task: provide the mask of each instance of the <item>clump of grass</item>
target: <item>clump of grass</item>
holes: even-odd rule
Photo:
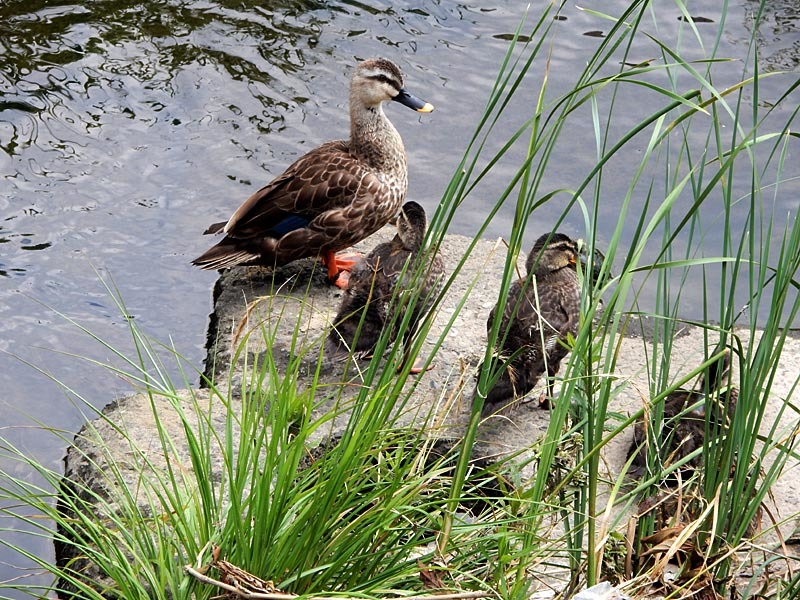
[[[426,429],[404,425],[398,421],[412,394],[397,379],[395,369],[370,365],[354,398],[318,378],[322,366],[321,339],[306,340],[301,316],[294,326],[295,339],[288,365],[278,364],[272,345],[278,332],[264,325],[240,336],[232,361],[244,361],[241,399],[231,395],[231,388],[208,381],[208,390],[177,390],[161,374],[152,343],[131,324],[139,357],[130,370],[114,371],[141,386],[141,398],[128,409],[146,411],[156,437],[132,430],[100,413],[75,442],[65,438],[75,470],[67,481],[9,446],[7,455],[36,470],[45,483],[37,487],[3,474],[3,495],[37,511],[58,525],[54,537],[63,561],[54,565],[42,559],[34,559],[57,579],[52,589],[64,597],[99,598],[212,597],[217,591],[184,573],[187,564],[201,570],[217,555],[247,572],[272,579],[283,592],[301,594],[345,593],[372,596],[424,590],[421,572],[439,572],[437,579],[445,589],[480,588],[494,567],[486,558],[499,555],[515,536],[516,520],[499,521],[491,528],[460,520],[449,532],[456,551],[442,565],[437,543],[450,499],[449,490],[455,453],[438,451]],[[339,436],[320,447],[319,432],[344,411],[350,411]],[[492,508],[479,489],[469,483],[461,500],[481,513]],[[104,446],[119,437],[125,459]],[[43,536],[51,534],[47,521],[38,524]],[[252,342],[267,351],[251,354],[248,350]],[[338,398],[332,409],[327,401],[332,395]],[[84,479],[83,473],[97,473],[94,479]],[[491,475],[486,473],[479,483],[484,486]],[[309,363],[317,369],[308,374]]]

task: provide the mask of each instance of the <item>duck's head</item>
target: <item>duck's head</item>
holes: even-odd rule
[[[401,239],[406,247],[412,249],[417,249],[421,247],[425,234],[427,225],[426,214],[423,207],[419,204],[413,201],[409,201],[403,205],[397,219],[396,224],[398,235]]]
[[[408,93],[404,88],[402,73],[397,65],[385,58],[372,58],[359,63],[352,77],[350,89],[351,101],[355,101],[369,108],[376,108],[382,103],[388,101],[396,101],[418,112],[431,112],[434,106]]]
[[[556,271],[566,267],[575,267],[579,257],[579,249],[577,243],[565,234],[556,233],[542,235],[535,243],[526,260],[526,268],[528,272],[544,273]]]
[[[729,387],[732,382],[732,368],[731,351],[730,347],[721,342],[710,352],[709,356],[715,358],[709,364],[705,370],[698,379],[698,385],[700,389],[704,389],[707,385],[709,391],[713,392]]]

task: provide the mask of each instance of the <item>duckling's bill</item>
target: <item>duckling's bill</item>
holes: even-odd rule
[[[409,93],[403,89],[401,89],[397,96],[392,99],[418,112],[428,113],[434,111],[434,106],[431,104]]]

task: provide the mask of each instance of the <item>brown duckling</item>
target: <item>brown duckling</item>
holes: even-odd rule
[[[384,329],[391,324],[393,328],[392,339],[396,338],[402,318],[402,313],[408,305],[404,298],[418,293],[404,337],[405,351],[419,324],[430,309],[442,284],[444,269],[441,259],[425,250],[423,244],[427,226],[425,211],[417,202],[409,201],[404,204],[396,221],[397,233],[391,241],[379,244],[353,268],[348,286],[326,343],[326,349],[332,353],[352,352],[367,356],[373,351]],[[414,280],[421,261],[425,262],[421,276]],[[412,372],[420,372],[419,359],[412,368]]]
[[[710,363],[693,388],[675,390],[665,398],[663,409],[663,425],[658,435],[649,438],[659,440],[660,446],[658,454],[665,465],[678,462],[702,446],[706,435],[706,418],[710,419],[715,428],[726,428],[733,417],[738,399],[738,390],[731,384],[731,361],[729,349],[719,347],[711,353],[719,357]],[[628,459],[633,458],[628,474],[630,478],[639,479],[647,472],[648,426],[654,426],[643,417],[635,423],[633,438],[627,454]],[[685,475],[702,464],[702,455],[697,455],[686,463],[682,470]],[[692,407],[701,402],[700,406]]]
[[[554,378],[562,359],[570,352],[564,343],[568,335],[576,335],[578,330],[581,293],[576,267],[579,256],[578,244],[564,233],[544,234],[536,241],[526,260],[527,275],[524,280],[515,281],[510,288],[507,300],[502,308],[501,321],[497,342],[496,355],[505,364],[497,380],[488,392],[481,412],[484,416],[495,412],[530,392],[543,374],[547,375],[547,396],[540,399],[540,405],[549,406],[548,402],[553,396]],[[486,331],[490,331],[501,307],[495,306],[490,313]]]

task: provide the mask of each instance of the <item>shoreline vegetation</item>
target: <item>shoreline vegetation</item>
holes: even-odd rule
[[[578,403],[556,403],[553,412],[536,407],[541,384],[512,412],[483,419],[478,426],[460,496],[453,502],[449,489],[472,417],[470,403],[484,349],[486,296],[505,265],[505,245],[484,240],[475,245],[451,296],[444,298],[421,351],[424,356],[438,343],[434,368],[417,377],[396,376],[389,354],[375,374],[387,381],[367,384],[373,361],[331,362],[321,350],[341,292],[324,283],[324,272],[310,260],[294,263],[273,276],[265,270],[239,269],[224,272],[217,284],[215,312],[216,333],[207,365],[215,374],[205,388],[177,390],[150,382],[148,391],[115,402],[81,432],[67,455],[60,516],[81,527],[61,529],[60,565],[97,589],[117,587],[104,558],[130,563],[142,546],[180,543],[186,566],[213,579],[217,559],[249,574],[262,573],[264,581],[277,578],[247,560],[217,524],[209,538],[192,538],[190,553],[181,535],[197,534],[198,521],[225,522],[237,503],[239,535],[249,543],[260,518],[270,519],[285,548],[275,538],[260,542],[281,552],[300,552],[289,542],[303,539],[308,523],[320,518],[317,494],[333,503],[310,548],[349,541],[363,525],[373,570],[404,562],[406,572],[387,589],[384,582],[370,596],[431,589],[423,573],[432,572],[437,591],[499,593],[489,582],[498,568],[502,544],[519,542],[533,510],[538,517],[537,546],[525,571],[547,585],[527,591],[568,591],[575,566],[563,534],[585,483]],[[660,527],[665,539],[660,576],[637,574],[626,565],[638,557],[619,535],[654,515],[673,498],[659,480],[655,493],[623,477],[634,419],[648,409],[648,376],[641,357],[650,352],[655,336],[650,319],[630,318],[626,335],[618,340],[619,370],[607,376],[614,381],[614,393],[606,416],[599,490],[603,513],[597,524],[605,531],[603,580],[624,584],[632,597],[658,597],[658,578],[680,578],[666,557],[686,558],[685,541],[672,547],[689,523]],[[671,387],[693,380],[717,331],[686,325],[675,331]],[[779,538],[766,522],[755,546],[744,545],[729,557],[738,568],[755,547],[772,547],[792,535],[793,500],[800,488],[786,479],[770,514],[783,516]],[[541,501],[532,500],[526,482],[535,481],[557,410],[565,411]],[[71,536],[91,523],[114,546],[97,548],[101,568]],[[787,381],[782,381],[765,412],[765,423],[785,421],[790,436],[792,419],[781,414]],[[445,264],[458,260],[472,239],[446,235],[442,249]],[[800,339],[789,338],[782,368],[791,373],[800,360]],[[342,591],[337,585],[300,588],[288,588],[316,596]],[[176,571],[184,594],[201,590]],[[364,243],[365,248],[393,234],[388,227]],[[68,578],[61,581],[63,588],[88,593]],[[436,333],[449,324],[454,334],[440,341]],[[139,583],[153,598],[155,582],[145,579]],[[249,587],[239,579],[225,577],[257,595],[260,586]],[[747,330],[732,332],[746,344]],[[677,494],[689,507],[694,498]],[[375,549],[376,540],[388,536],[386,543]],[[215,380],[232,383],[229,387],[212,385]],[[259,486],[266,497],[252,497]],[[284,591],[285,579],[272,584]],[[363,550],[348,559],[357,562]]]
[[[776,122],[759,98],[759,80],[782,76],[786,92],[772,104],[790,101],[800,84],[795,73],[759,72],[755,29],[738,82],[716,89],[717,46],[705,46],[706,58],[692,61],[653,36],[647,36],[660,59],[641,64],[628,54],[643,21],[656,16],[647,2],[632,2],[624,13],[612,18],[596,52],[564,95],[552,98],[545,78],[532,100],[530,117],[494,156],[483,153],[488,139],[498,135],[505,106],[522,88],[532,64],[546,61],[555,4],[529,16],[511,43],[473,138],[428,224],[427,246],[440,252],[449,274],[417,336],[405,350],[382,335],[371,360],[328,361],[323,349],[328,320],[339,300],[312,261],[292,263],[274,279],[258,269],[226,271],[217,285],[206,374],[182,361],[178,352],[151,339],[128,320],[136,354],[128,357],[108,345],[110,373],[129,381],[136,394],[97,412],[73,389],[65,393],[97,416],[74,439],[62,434],[69,455],[65,476],[4,442],[2,453],[36,478],[0,473],[1,510],[57,544],[56,565],[0,539],[52,574],[60,598],[212,598],[220,591],[185,573],[222,561],[238,570],[233,580],[297,595],[375,598],[443,591],[521,600],[545,593],[568,599],[578,590],[606,580],[633,598],[795,598],[800,592],[793,528],[800,515],[794,502],[800,411],[793,397],[800,378],[798,341],[790,335],[800,309],[800,219],[763,210],[781,193],[781,183],[798,175],[789,168],[798,145],[795,110],[786,122]],[[585,216],[584,242],[590,257],[605,256],[591,285],[582,276],[581,322],[555,384],[558,398],[548,412],[523,403],[510,414],[482,419],[480,403],[465,407],[465,398],[485,395],[498,371],[491,350],[501,332],[486,329],[486,316],[497,302],[503,303],[524,259],[523,235],[527,230],[558,231],[561,222],[538,224],[535,210],[548,201]],[[707,370],[718,347],[728,350],[739,400],[723,424],[706,405],[686,408],[703,422],[701,444],[679,460],[659,453],[668,398]],[[502,203],[514,203],[517,217],[505,243],[446,234],[463,200],[513,145],[528,148],[524,159],[487,216],[487,224]],[[561,130],[583,126],[597,166],[570,190],[543,189],[540,183]],[[603,218],[602,178],[614,176],[612,161],[620,147],[633,142],[643,149],[611,238],[598,240],[597,219]],[[632,84],[652,91],[652,113],[615,140],[604,125],[623,110],[615,92]],[[625,458],[636,420],[642,419],[648,441],[643,478],[631,483]],[[684,288],[688,273],[720,273],[719,295]],[[705,317],[698,323],[682,319],[682,304],[700,297]],[[425,355],[435,368],[417,377],[408,372],[414,357]],[[49,591],[20,579],[3,587],[39,596]],[[657,296],[642,310],[643,281],[657,281]],[[185,376],[177,382],[165,375],[164,360],[176,360]],[[700,40],[696,25],[682,4],[684,35]],[[731,230],[731,211],[749,212],[743,231]],[[724,231],[720,248],[706,245],[709,229]],[[108,285],[122,315],[128,314],[122,298]],[[397,339],[409,324],[400,311]],[[83,330],[102,345],[102,334]]]

